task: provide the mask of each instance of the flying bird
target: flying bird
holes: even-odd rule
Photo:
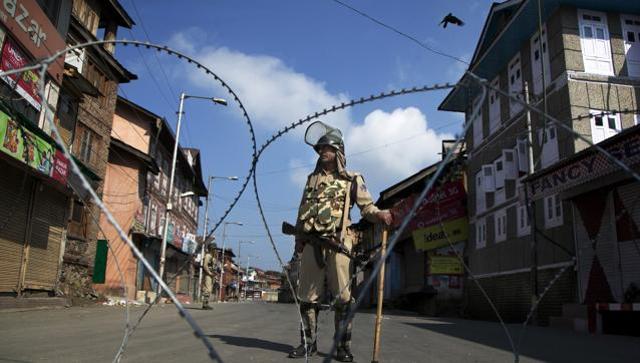
[[[464,26],[464,22],[460,19],[455,16],[451,13],[448,13],[443,19],[439,25],[442,25],[445,29],[449,23],[460,26]]]

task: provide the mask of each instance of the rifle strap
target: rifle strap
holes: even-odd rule
[[[351,193],[352,181],[348,181],[346,189],[347,189],[345,197],[345,201],[343,209],[341,224],[340,242],[344,245],[344,243],[346,236],[347,225],[349,217],[349,213],[351,205],[350,202]]]

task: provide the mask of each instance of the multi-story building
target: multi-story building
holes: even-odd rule
[[[524,191],[530,169],[538,173],[586,148],[588,144],[564,129],[531,112],[533,144],[527,142],[527,113],[522,105],[492,90],[488,90],[484,104],[480,104],[480,89],[460,86],[451,91],[440,105],[441,110],[465,113],[465,121],[472,124],[466,139],[468,148],[469,210],[471,233],[466,253],[473,276],[485,289],[505,320],[523,320],[530,309],[533,295],[538,294],[562,268],[566,268],[539,306],[539,320],[545,324],[548,316],[560,315],[563,304],[581,303],[573,260],[576,256],[574,224],[575,210],[562,194],[545,194],[535,201],[535,223],[531,223]],[[588,2],[576,0],[541,1],[541,13],[536,0],[513,0],[492,4],[468,70],[489,81],[492,86],[524,100],[524,84],[528,85],[532,106],[544,110],[577,133],[597,143],[635,124],[634,115],[616,111],[637,108],[640,92],[640,54],[638,43],[640,24],[640,3],[627,1]],[[474,282],[467,285],[467,313],[473,317],[496,318]],[[535,163],[529,165],[530,149]]]
[[[81,101],[79,106],[68,108],[68,112],[77,116],[71,146],[72,153],[99,196],[102,196],[103,186],[108,160],[113,117],[116,106],[118,85],[138,78],[122,66],[115,58],[113,43],[108,45],[84,48],[68,53],[65,59],[66,66],[74,77],[82,80],[90,91]],[[71,176],[69,183],[77,193],[70,206],[67,239],[63,257],[64,267],[64,279],[67,292],[78,295],[82,295],[91,290],[91,286],[99,226],[97,222],[100,212],[98,208],[81,185],[77,177]],[[98,33],[102,33],[103,39],[110,40],[115,38],[118,27],[129,28],[135,24],[117,0],[103,1],[73,0],[69,30],[66,37],[66,45],[71,46],[97,40]]]
[[[198,219],[199,198],[208,194],[202,178],[200,154],[198,149],[180,147],[177,154],[174,184],[172,195],[168,196],[173,150],[176,138],[167,122],[162,121],[155,145],[152,152],[152,156],[159,168],[157,175],[147,173],[147,192],[148,204],[144,213],[146,217],[146,229],[148,236],[144,241],[145,256],[157,269],[160,257],[160,245],[163,237],[165,221],[165,209],[170,199],[173,207],[168,214],[169,219],[165,271],[165,280],[174,291],[180,294],[191,295],[194,291],[197,280],[193,278],[194,272],[192,261],[196,246],[196,238]],[[148,273],[139,265],[138,286],[145,291],[150,285],[155,291],[155,282],[151,281]]]
[[[28,296],[32,293],[54,295],[59,286],[60,264],[65,244],[67,210],[72,192],[67,186],[68,169],[69,165],[51,131],[50,120],[55,123],[66,146],[70,146],[73,138],[76,116],[70,112],[86,94],[83,84],[71,74],[62,59],[57,59],[47,70],[45,77],[45,100],[41,99],[38,87],[40,80],[39,71],[31,71],[0,77],[0,211],[0,293],[4,296]],[[65,40],[71,16],[70,1],[46,1],[24,0],[18,2],[4,1],[0,6],[0,72],[22,67],[65,48]],[[54,113],[48,113],[42,101],[44,100]]]

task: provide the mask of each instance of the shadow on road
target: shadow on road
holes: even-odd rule
[[[278,343],[256,338],[234,336],[224,335],[208,335],[209,337],[221,340],[224,343],[241,347],[252,348],[257,348],[267,350],[280,352],[285,353],[289,353],[294,347],[290,346],[292,345]]]

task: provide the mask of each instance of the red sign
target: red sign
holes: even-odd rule
[[[5,25],[7,29],[17,40],[34,58],[39,59],[45,58],[50,56],[54,53],[65,48],[66,44],[64,40],[42,9],[36,0],[3,0],[0,4],[0,21]],[[64,65],[64,57],[59,57],[55,62],[50,65],[48,72],[54,79],[57,84],[61,84]]]
[[[67,180],[68,175],[69,165],[69,160],[65,157],[64,153],[59,150],[56,150],[53,160],[53,165],[51,173],[51,177],[56,180],[65,185]]]
[[[410,232],[416,229],[428,227],[438,223],[459,218],[466,216],[466,208],[464,204],[464,200],[466,196],[464,185],[461,180],[448,182],[430,191],[419,207],[408,225],[407,231]],[[391,209],[394,219],[395,227],[399,226],[404,218],[409,212],[415,202],[417,195],[413,194],[397,204]]]
[[[17,81],[16,91],[38,110],[41,108],[41,100],[38,94],[38,86],[39,76],[36,69],[24,72],[1,77],[13,88]],[[23,67],[27,65],[28,61],[26,57],[19,49],[13,40],[7,37],[2,48],[1,54],[0,67],[0,71],[6,71]]]

